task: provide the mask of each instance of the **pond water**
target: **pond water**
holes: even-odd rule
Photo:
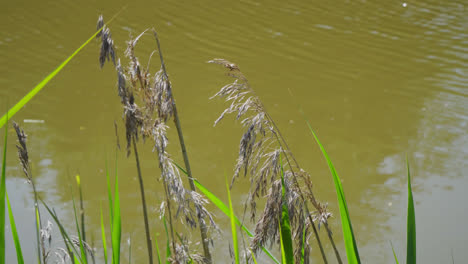
[[[417,223],[417,258],[420,263],[447,263],[453,257],[457,264],[468,258],[468,227],[468,197],[465,191],[468,187],[468,12],[464,1],[274,1],[68,1],[5,1],[0,12],[0,105],[2,114],[93,34],[99,13],[108,19],[123,7],[128,6],[110,25],[118,54],[123,54],[126,40],[153,26],[158,30],[178,106],[194,177],[226,202],[225,175],[232,173],[242,132],[241,124],[230,117],[214,128],[213,123],[226,105],[220,101],[208,99],[229,80],[217,66],[205,63],[211,58],[225,58],[238,64],[280,128],[299,162],[312,175],[317,198],[328,203],[335,217],[330,220],[340,251],[345,255],[335,191],[327,166],[299,112],[300,106],[327,150],[342,180],[363,263],[394,263],[389,240],[393,244],[400,260],[406,255],[406,154],[412,167]],[[74,176],[79,173],[83,185],[89,237],[93,237],[95,246],[100,246],[100,206],[107,203],[105,172],[106,159],[114,167],[116,143],[114,120],[119,126],[120,139],[124,140],[121,105],[117,95],[115,71],[108,65],[101,70],[98,63],[99,41],[93,41],[24,108],[13,117],[28,134],[30,156],[34,176],[43,199],[53,206],[72,230],[73,221],[70,186],[74,186]],[[123,250],[128,251],[127,241],[131,236],[133,260],[142,264],[145,258],[144,232],[134,157],[126,158],[123,150],[117,153],[123,223]],[[9,126],[7,185],[27,263],[34,263],[34,221],[31,187],[26,184],[16,156],[14,130]],[[143,171],[154,231],[163,234],[157,210],[163,196],[159,181],[159,171],[150,144],[140,144]],[[230,238],[229,220],[212,207],[223,232],[215,237],[215,263],[226,263]],[[240,215],[249,185],[248,179],[241,179],[233,189],[234,210]],[[149,34],[137,46],[140,59],[143,63],[156,45]],[[169,133],[170,150],[175,161],[182,163],[175,132],[172,126]],[[14,245],[7,237],[7,263],[15,263]],[[319,251],[314,246],[312,255],[320,264]],[[327,246],[327,256],[334,264],[333,251]],[[198,240],[198,232],[193,232],[193,240]],[[28,120],[44,120],[40,123],[32,123]],[[61,245],[57,236],[53,243]]]

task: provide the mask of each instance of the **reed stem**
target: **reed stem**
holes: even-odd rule
[[[175,101],[173,95],[172,88],[168,78],[162,53],[157,33],[154,29],[153,31],[156,40],[159,53],[160,57],[161,64],[166,81],[168,86],[168,90],[170,91],[173,109],[174,121],[177,131],[186,170],[188,179],[190,185],[191,191],[196,191],[196,188],[193,179],[189,161],[181,126],[180,121],[177,110]],[[207,229],[206,225],[199,214],[198,217],[202,241],[206,263],[210,264],[212,263],[212,259],[209,248],[209,243],[207,233]]]
[[[147,210],[146,201],[145,197],[143,180],[140,165],[138,153],[137,149],[135,136],[132,137],[132,138],[134,149],[134,151],[136,162],[137,167],[140,190],[143,208],[144,219],[145,229],[147,244],[148,256],[149,260],[149,264],[153,264],[152,247],[151,237],[149,228]]]

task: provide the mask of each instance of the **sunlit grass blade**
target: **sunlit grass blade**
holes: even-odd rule
[[[230,214],[229,207],[224,204],[219,198],[212,193],[198,181],[199,180],[194,179],[194,183],[198,190],[202,193],[219,209],[227,216],[230,217]],[[241,227],[244,232],[250,237],[253,237],[253,233],[243,225],[240,221],[237,216],[234,216],[236,224]],[[277,264],[281,263],[272,255],[272,254],[269,250],[262,246],[262,251],[272,260]]]
[[[306,240],[306,226],[304,225],[302,237],[302,241],[301,254],[301,259],[300,264],[304,264],[305,258],[305,248],[306,244],[305,246]]]
[[[10,118],[14,115],[40,91],[41,91],[43,87],[55,77],[87,44],[88,44],[101,32],[103,28],[100,28],[87,40],[67,58],[56,68],[48,75],[41,81],[29,92],[17,103],[11,108],[7,112],[7,113],[0,118],[0,128],[5,125],[9,116]],[[107,24],[111,23],[112,20],[123,11],[127,7],[125,6],[109,20]]]
[[[120,254],[121,232],[121,225],[120,204],[119,193],[118,180],[118,176],[117,171],[116,169],[115,177],[115,181],[114,202],[114,207],[113,211],[114,213],[113,217],[112,230],[112,237],[111,235],[112,242],[113,264],[119,264],[120,262]]]
[[[413,197],[411,185],[411,178],[409,162],[407,157],[406,157],[408,188],[408,201],[407,224],[407,264],[416,264],[416,230],[415,213]]]
[[[3,151],[2,167],[0,183],[0,264],[5,264],[5,230],[6,226],[5,221],[5,207],[6,185],[6,163],[7,145],[7,141],[8,131],[6,126],[5,131]],[[8,113],[6,119],[8,121]]]
[[[396,264],[400,264],[399,263],[398,259],[394,250],[393,244],[390,242],[393,254],[395,261]]]
[[[47,204],[41,199],[42,200],[40,200],[55,222],[59,228],[61,234],[66,247],[69,254],[71,257],[72,255],[76,257],[74,258],[80,258],[75,256],[78,255],[80,255],[76,248],[73,245],[69,236],[61,222],[55,212],[56,211],[51,210]],[[82,263],[81,259],[77,259],[80,261],[76,263]],[[38,218],[38,214],[36,209],[36,215]]]
[[[105,165],[106,169],[106,177],[107,183],[108,201],[109,205],[110,219],[111,224],[112,224],[113,214],[113,203],[111,187],[110,180],[109,172],[108,167],[107,158],[106,161]],[[117,156],[116,159],[117,161]]]
[[[5,194],[8,207],[9,217],[12,235],[15,246],[17,257],[17,263],[19,264],[23,264],[24,262],[23,256],[20,243],[19,237],[17,232],[16,225],[12,211],[11,206],[8,195],[7,191]]]
[[[169,239],[169,234],[167,225],[166,220],[164,214],[162,218],[164,226],[166,235],[166,263],[169,264],[170,264],[170,262],[169,260],[171,256],[171,249]]]
[[[280,159],[281,174],[282,194],[282,209],[280,221],[280,227],[281,243],[282,249],[283,263],[288,264],[293,264],[294,260],[293,244],[290,224],[289,213],[286,199],[285,194],[286,194],[284,177],[284,173],[283,166],[281,158]]]
[[[230,213],[229,208],[223,201],[216,196],[199,182],[198,180],[194,179],[193,180],[193,181],[198,190],[204,195],[220,210],[227,216],[230,217]],[[253,233],[243,225],[239,219],[235,216],[234,215],[236,224],[241,227],[244,232],[250,237],[253,237]],[[262,246],[262,251],[272,260],[277,264],[281,263],[274,257],[270,251]],[[176,163],[174,163],[179,169],[181,171],[186,175],[186,171],[180,166]]]
[[[238,241],[237,236],[235,216],[233,209],[230,192],[229,185],[229,184],[226,177],[226,186],[228,198],[229,208],[229,213],[231,225],[232,238],[235,258],[235,263],[238,264],[240,263],[239,252]]]
[[[82,240],[86,242],[85,220],[85,214],[83,200],[83,195],[80,177],[77,173],[76,177],[76,181],[78,186],[80,202],[80,208],[81,224],[81,232]]]
[[[75,219],[75,223],[77,231],[79,242],[81,256],[81,260],[82,260],[84,264],[87,264],[87,255],[84,247],[81,233],[79,225],[79,223],[76,210],[75,200],[72,192],[72,198],[73,210]]]
[[[38,263],[41,264],[42,264],[42,261],[41,248],[42,247],[39,239],[39,235],[41,231],[40,220],[39,206],[35,206],[35,221],[36,227],[35,225],[36,231],[36,235],[37,249],[37,253]]]
[[[352,264],[356,263],[360,263],[360,260],[357,246],[349,214],[344,192],[341,183],[341,181],[327,153],[316,135],[311,127],[310,122],[306,121],[309,129],[315,139],[321,150],[328,164],[330,171],[332,175],[338,199],[339,208],[341,219],[342,226],[345,245],[348,261],[348,263]]]
[[[254,264],[258,264],[256,259],[255,256],[255,255],[249,247],[249,250],[251,254],[252,259],[254,263]]]
[[[105,263],[106,264],[108,263],[107,251],[107,247],[105,231],[104,219],[103,218],[102,206],[100,206],[101,225],[101,232],[103,248],[103,251]]]
[[[161,264],[161,258],[158,242],[158,238],[156,233],[155,240],[154,240],[155,242],[156,252],[158,263],[159,264]]]

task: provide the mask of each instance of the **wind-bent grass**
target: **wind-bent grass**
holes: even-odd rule
[[[280,156],[280,171],[281,175],[282,193],[282,206],[281,204],[282,209],[280,223],[280,234],[282,259],[284,264],[294,264],[293,238],[292,240],[290,221],[289,216],[289,212],[285,195],[286,193],[285,187],[284,172],[283,166],[281,158],[281,153]]]
[[[12,211],[11,206],[8,195],[7,191],[6,194],[5,192],[8,207],[9,217],[12,234],[13,240],[14,240],[15,248],[17,256],[17,263],[20,264],[24,264],[24,261],[21,247],[19,237],[17,232],[16,225]]]
[[[396,264],[399,264],[398,258],[397,257],[392,243],[390,242],[393,254],[395,261]]]
[[[67,58],[56,68],[41,81],[17,103],[4,114],[0,119],[0,128],[7,123],[8,117],[11,118],[15,114],[29,102],[38,92],[42,90],[44,86],[54,78],[73,58],[88,44],[102,31],[103,27],[101,27],[87,40]],[[120,11],[111,18],[107,24],[108,24],[119,14],[127,7],[123,7]]]
[[[339,208],[341,219],[344,239],[345,245],[348,261],[348,263],[352,264],[356,263],[360,263],[360,260],[357,246],[349,214],[344,192],[341,183],[341,181],[327,153],[316,135],[311,127],[310,123],[306,120],[309,129],[315,139],[321,150],[323,155],[327,161],[331,174],[332,174],[338,199]]]
[[[100,207],[101,225],[101,232],[102,242],[104,258],[105,264],[109,263],[108,262],[107,249],[106,238],[105,231],[104,218],[103,220],[102,204]]]
[[[113,208],[113,212],[114,214],[112,220],[112,227],[111,225],[112,231],[111,239],[112,241],[112,252],[113,256],[112,261],[113,264],[119,264],[120,262],[120,254],[121,232],[121,225],[120,202],[119,195],[118,178],[118,174],[116,169],[115,176],[115,184]]]
[[[217,208],[223,212],[226,216],[231,217],[230,211],[228,206],[220,199],[216,196],[204,186],[197,180],[193,178],[193,181],[198,190],[206,196]],[[246,227],[244,226],[237,216],[234,215],[235,223],[251,238],[254,236],[252,232]],[[277,264],[281,263],[272,255],[272,254],[269,250],[262,246],[262,251],[272,260]],[[186,174],[186,172],[181,166],[176,163],[173,164],[183,173]]]
[[[3,150],[2,169],[1,173],[0,186],[0,264],[5,264],[5,226],[5,207],[6,185],[6,163],[7,145],[7,141],[8,131],[6,126],[5,128],[4,145]],[[8,114],[7,112],[6,120],[8,120]]]
[[[228,181],[226,176],[226,186],[228,198],[229,208],[229,212],[231,227],[232,236],[234,253],[235,257],[235,263],[238,264],[240,263],[239,251],[238,238],[237,240],[236,222],[235,215],[233,209],[229,185]]]
[[[407,260],[406,264],[416,264],[416,230],[415,213],[414,204],[411,185],[411,177],[409,164],[407,156],[406,158],[407,173],[408,187],[408,200],[407,223]]]

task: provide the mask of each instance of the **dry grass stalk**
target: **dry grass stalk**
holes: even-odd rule
[[[207,224],[218,230],[211,214],[205,207],[207,200],[194,190],[194,185],[189,191],[184,187],[179,172],[167,151],[168,140],[166,130],[168,126],[165,122],[176,115],[175,106],[170,83],[167,75],[161,53],[161,69],[153,76],[149,71],[149,65],[144,69],[135,54],[135,46],[146,31],[136,37],[127,42],[127,47],[125,54],[129,61],[129,66],[124,70],[118,58],[116,67],[118,78],[118,93],[124,109],[124,115],[126,127],[127,149],[127,156],[131,153],[130,147],[133,141],[135,151],[139,135],[145,138],[150,138],[154,144],[153,150],[157,153],[159,166],[166,194],[166,205],[169,215],[169,227],[174,235],[172,219],[179,217],[184,224],[192,228],[196,227],[198,221],[201,230],[205,256],[211,264],[211,258],[208,247]],[[173,234],[172,237],[172,244],[174,252],[178,252]],[[175,216],[171,212],[171,198],[176,209]],[[159,39],[157,40],[158,48],[160,53]],[[185,145],[182,152],[186,154]],[[103,46],[110,41],[103,42]],[[105,47],[100,49],[105,50]]]
[[[309,175],[301,169],[294,157],[275,123],[237,65],[223,59],[212,59],[209,63],[219,64],[227,69],[227,75],[234,78],[234,82],[224,85],[212,98],[223,98],[230,104],[215,121],[215,125],[221,121],[226,114],[235,114],[237,120],[241,120],[241,123],[245,130],[239,145],[239,152],[231,186],[241,173],[250,176],[251,187],[247,201],[250,205],[250,217],[252,221],[256,221],[256,200],[266,195],[267,201],[265,207],[256,224],[255,236],[252,242],[252,248],[257,252],[259,247],[271,243],[278,242],[278,217],[281,213],[281,184],[278,178],[280,167],[279,156],[281,152],[286,161],[285,175],[286,192],[291,224],[294,230],[293,235],[297,248],[301,248],[303,234],[312,230],[320,248],[324,262],[328,263],[314,222],[326,223],[331,215],[327,210],[326,206],[316,200],[312,190],[312,183]],[[307,202],[311,204],[317,211],[309,213]],[[335,248],[329,227],[325,224],[332,244]],[[300,256],[300,252],[296,250],[295,255],[297,261]],[[337,253],[337,258],[340,264],[341,260]],[[307,219],[309,224],[304,225]],[[306,252],[311,250],[307,247]]]

